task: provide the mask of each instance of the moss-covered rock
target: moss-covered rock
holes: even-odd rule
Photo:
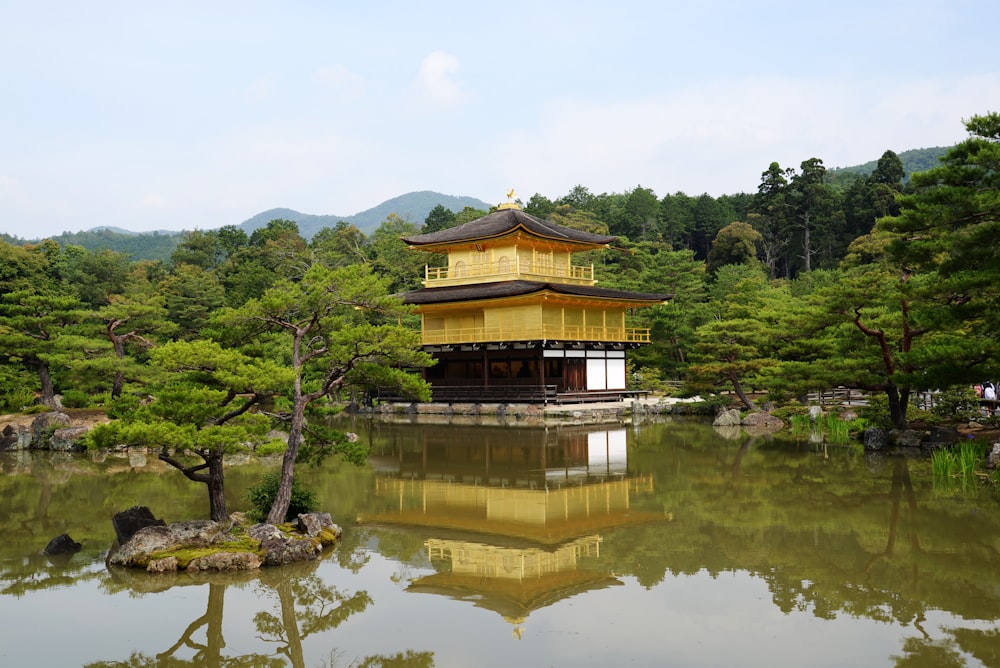
[[[226,522],[197,521],[181,522],[158,526],[148,526],[138,531],[122,545],[115,544],[107,557],[107,565],[142,568],[155,572],[169,572],[177,570],[200,571],[220,571],[251,570],[266,566],[286,564],[318,558],[325,547],[334,544],[342,533],[327,513],[314,513],[300,517],[297,523],[278,527],[268,524],[246,525],[245,517],[235,514]]]

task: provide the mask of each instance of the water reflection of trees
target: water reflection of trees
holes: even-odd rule
[[[972,655],[987,665],[997,665],[997,631],[977,631],[975,619],[993,625],[999,617],[1000,572],[994,565],[1000,561],[1000,511],[995,498],[946,497],[933,492],[927,462],[899,457],[852,458],[846,450],[773,442],[768,439],[738,441],[721,448],[690,433],[688,438],[673,439],[673,448],[639,438],[629,460],[643,470],[657,470],[656,501],[674,510],[677,521],[668,528],[646,527],[607,541],[605,555],[613,552],[620,572],[634,574],[646,587],[657,583],[668,573],[747,571],[767,582],[774,605],[784,612],[803,611],[827,620],[843,615],[899,624],[915,630],[918,636],[908,639],[897,665],[962,665]],[[924,630],[929,611],[942,610],[971,621],[968,628]],[[647,549],[657,543],[663,550]]]
[[[228,668],[241,666],[274,667],[290,665],[296,668],[306,667],[304,643],[308,638],[334,630],[350,617],[367,609],[373,602],[367,591],[345,592],[324,582],[315,571],[319,562],[309,562],[249,573],[187,575],[183,574],[152,575],[128,569],[113,569],[109,589],[127,589],[139,596],[179,586],[207,586],[208,592],[205,611],[187,625],[171,646],[153,656],[134,651],[126,661],[106,661],[87,664],[86,668],[130,668],[194,666]],[[272,601],[272,608],[259,610],[253,618],[258,638],[273,649],[238,655],[226,655],[223,623],[226,591],[229,586],[241,586],[253,584],[262,601]],[[410,652],[391,655],[372,655],[349,663],[356,666],[433,666],[432,653]]]
[[[291,578],[283,568],[262,570],[258,588],[265,598],[272,591],[278,598],[276,612],[259,611],[253,618],[261,639],[278,645],[277,652],[287,657],[293,667],[305,666],[302,645],[304,640],[315,634],[335,629],[350,616],[362,612],[373,603],[367,591],[348,593],[326,584],[314,573],[301,577]]]

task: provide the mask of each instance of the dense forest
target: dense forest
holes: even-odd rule
[[[887,424],[906,426],[911,395],[918,390],[943,390],[956,394],[951,410],[966,405],[965,386],[998,374],[997,234],[1000,223],[1000,116],[991,113],[968,120],[969,139],[950,149],[930,169],[908,174],[899,155],[887,150],[868,170],[830,172],[815,156],[793,166],[772,163],[764,167],[756,193],[718,196],[656,193],[643,185],[623,193],[596,194],[580,184],[554,200],[537,193],[520,204],[528,213],[569,227],[617,235],[615,247],[580,260],[594,263],[602,286],[672,294],[669,305],[634,313],[635,325],[651,327],[654,341],[631,356],[630,380],[638,387],[657,389],[679,379],[690,393],[735,392],[749,409],[762,399],[777,404],[793,402],[813,390],[845,385],[881,395]],[[116,415],[138,409],[137,397],[175,394],[190,402],[196,387],[212,387],[218,411],[197,418],[216,425],[245,416],[249,407],[232,403],[234,396],[293,402],[292,391],[315,398],[359,396],[371,385],[393,382],[419,398],[427,389],[404,373],[389,375],[387,367],[417,369],[428,361],[416,353],[418,322],[392,296],[419,286],[426,257],[407,249],[400,236],[461,224],[488,212],[467,206],[457,212],[438,205],[419,224],[390,213],[370,235],[345,220],[305,236],[294,221],[275,219],[251,232],[236,226],[184,233],[152,254],[109,243],[115,232],[80,233],[38,242],[0,241],[0,410],[15,411],[36,401],[107,407]],[[358,341],[371,341],[371,350],[358,354]],[[926,159],[929,149],[907,157]]]

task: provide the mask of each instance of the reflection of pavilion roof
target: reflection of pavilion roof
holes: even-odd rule
[[[411,592],[436,594],[473,602],[476,606],[496,612],[513,623],[519,623],[531,612],[584,592],[602,589],[623,583],[616,578],[599,572],[583,570],[551,574],[542,579],[526,581],[492,580],[487,584],[481,578],[469,575],[449,573],[439,573],[414,580],[406,589]]]
[[[406,303],[417,305],[443,303],[522,296],[544,291],[567,296],[634,302],[635,306],[658,304],[671,298],[668,294],[625,291],[591,286],[521,280],[507,281],[420,289],[403,294],[402,298]]]
[[[609,244],[616,240],[615,236],[595,234],[569,228],[537,218],[519,209],[508,208],[501,209],[475,220],[450,228],[430,233],[411,236],[402,238],[406,243],[415,247],[443,244],[451,244],[500,237],[522,230],[539,237],[574,244],[601,246]]]
[[[612,576],[581,566],[581,558],[599,558],[601,538],[592,534],[552,548],[501,546],[452,538],[430,538],[426,544],[429,559],[437,563],[446,562],[449,566],[447,571],[416,579],[408,586],[408,591],[441,594],[464,600],[472,600],[477,606],[496,611],[516,625],[521,623],[530,612],[582,592],[622,583]]]

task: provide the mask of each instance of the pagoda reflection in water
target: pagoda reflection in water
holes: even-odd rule
[[[448,595],[497,612],[514,625],[514,635],[520,637],[523,622],[531,612],[581,592],[622,583],[600,561],[603,533],[624,526],[669,520],[669,514],[633,509],[632,499],[652,492],[652,477],[629,472],[625,429],[575,427],[547,428],[426,426],[419,429],[392,429],[375,446],[372,460],[377,468],[376,495],[385,502],[382,511],[361,520],[367,524],[399,526],[429,534],[424,546],[438,573],[412,580],[408,591]]]

